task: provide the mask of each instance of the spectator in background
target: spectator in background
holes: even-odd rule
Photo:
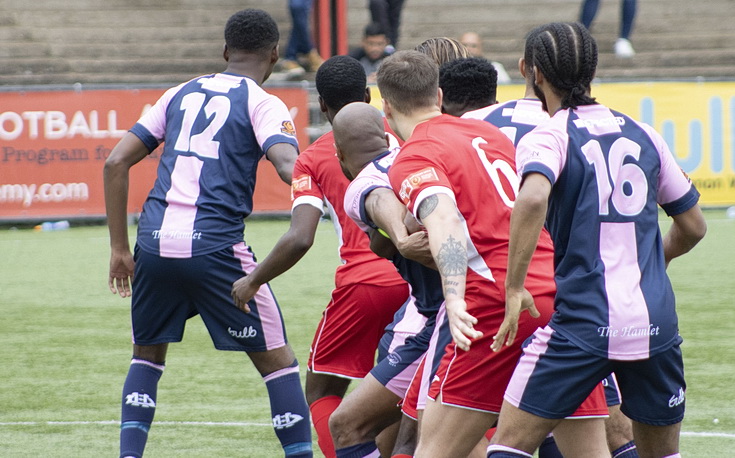
[[[316,72],[323,60],[316,49],[313,42],[310,29],[309,18],[312,7],[312,0],[289,0],[288,4],[291,18],[292,27],[285,54],[280,66],[282,71],[293,76],[299,76],[304,74],[306,70]],[[304,65],[301,64],[299,58],[303,59]]]
[[[366,26],[360,48],[356,48],[349,53],[350,56],[358,60],[361,64],[367,77],[368,84],[372,84],[376,83],[376,74],[378,69],[384,58],[391,54],[387,49],[388,43],[388,39],[381,25],[377,23],[371,23]]]
[[[621,11],[619,37],[615,43],[614,50],[617,57],[622,58],[630,58],[635,55],[635,51],[629,39],[633,27],[637,6],[637,0],[622,0],[621,5]],[[597,13],[599,6],[599,0],[583,0],[579,21],[588,29],[589,29]]]
[[[467,49],[470,53],[472,57],[484,58],[482,44],[482,38],[475,32],[468,31],[461,36],[459,40]],[[497,72],[497,84],[511,84],[511,78],[501,63],[494,61],[490,61]]]
[[[398,46],[400,20],[402,9],[404,4],[404,0],[368,0],[368,4],[372,22],[379,24],[385,32],[389,42],[389,53],[392,53]]]

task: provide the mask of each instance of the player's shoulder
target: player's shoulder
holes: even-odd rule
[[[530,145],[545,144],[550,147],[553,143],[561,145],[568,136],[568,126],[571,110],[566,109],[557,111],[554,115],[541,121],[531,130],[520,138],[516,146],[517,151],[522,150],[526,145]]]
[[[465,113],[460,117],[463,119],[471,119],[484,120],[491,115],[497,111],[510,106],[514,106],[516,101],[512,100],[506,102],[498,103],[491,105],[475,110],[469,111]]]
[[[337,154],[334,145],[334,137],[332,131],[329,131],[321,136],[313,142],[300,153],[297,161],[315,163],[333,157]]]

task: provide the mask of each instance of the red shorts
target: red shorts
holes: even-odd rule
[[[607,417],[609,414],[603,383],[601,382],[569,418]],[[418,410],[423,410],[425,405],[419,403],[420,390],[421,384],[421,373],[424,367],[424,361],[422,360],[415,377],[412,381],[408,391],[402,403],[402,413],[417,421],[418,419]],[[488,431],[487,439],[491,439],[493,429]]]
[[[424,409],[427,395],[431,381],[434,375],[434,370],[438,365],[442,357],[444,351],[444,347],[451,341],[451,336],[446,319],[446,314],[445,305],[442,304],[437,314],[433,332],[429,343],[429,347],[426,352],[410,384],[407,392],[402,403],[402,410],[404,414],[415,420],[418,420],[417,411]]]
[[[535,304],[541,315],[537,318],[532,318],[527,312],[523,312],[519,321],[517,335],[511,347],[504,346],[499,352],[493,352],[490,347],[504,317],[505,310],[504,295],[466,295],[467,311],[477,319],[476,329],[483,333],[483,337],[473,341],[469,351],[459,350],[453,342],[447,345],[436,375],[433,380],[428,393],[429,398],[435,400],[441,395],[442,404],[495,413],[499,413],[502,403],[505,390],[521,355],[521,345],[537,328],[545,326],[553,312],[554,298],[552,294],[535,297]]]
[[[595,417],[605,417],[609,416],[609,410],[605,393],[605,388],[602,382],[600,382],[585,400],[571,416],[566,418],[586,417],[584,418]]]
[[[404,284],[389,286],[382,286],[359,284],[350,284],[333,290],[331,299],[324,312],[311,346],[308,362],[308,368],[311,372],[329,374],[349,378],[362,378],[371,370],[375,363],[376,350],[386,326],[392,322],[396,311],[401,307],[408,297],[408,286]]]
[[[418,420],[418,410],[422,410],[423,407],[419,408],[418,403],[420,394],[422,377],[424,370],[426,359],[425,356],[421,361],[415,374],[411,382],[404,398],[401,403],[402,414],[406,415],[414,420]]]

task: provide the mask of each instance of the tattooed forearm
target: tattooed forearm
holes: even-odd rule
[[[426,198],[420,203],[418,211],[419,216],[422,220],[430,215],[436,208],[439,201],[438,195],[434,194]]]
[[[457,287],[461,284],[459,282],[445,279],[443,282],[445,295],[454,294],[454,295],[458,294],[456,287]]]
[[[442,244],[436,258],[436,262],[440,273],[444,278],[456,275],[466,275],[467,265],[467,252],[460,242],[455,239],[450,235],[448,239]]]

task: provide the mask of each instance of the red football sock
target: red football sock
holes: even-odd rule
[[[336,458],[335,447],[329,429],[329,418],[342,401],[341,397],[332,395],[321,398],[317,400],[310,405],[310,409],[312,421],[317,434],[317,442],[322,452],[326,458]]]

